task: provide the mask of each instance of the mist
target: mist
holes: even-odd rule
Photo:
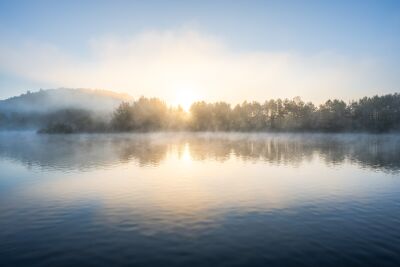
[[[128,95],[97,89],[77,89],[62,88],[56,89],[40,90],[36,92],[27,91],[25,94],[0,101],[0,129],[22,129],[38,130],[47,126],[59,123],[69,124],[78,124],[75,126],[81,130],[90,131],[102,131],[106,130],[104,125],[109,124],[114,110],[124,101],[130,101],[132,98]]]
[[[172,106],[161,99],[141,97],[135,100],[128,95],[114,93],[109,91],[82,89],[54,89],[35,92],[28,92],[20,96],[0,101],[0,129],[27,129],[36,130],[42,133],[55,133],[134,132],[177,131],[188,131],[199,132],[203,131],[220,132],[369,132],[377,133],[394,132],[400,131],[400,95],[396,93],[380,96],[366,97],[347,103],[339,99],[330,99],[318,106],[311,102],[305,102],[299,96],[292,99],[271,99],[260,102],[254,101],[250,102],[244,101],[240,104],[232,105],[226,102],[210,102],[198,101],[192,103],[189,110],[185,110],[180,106]]]
[[[84,135],[51,135],[43,136],[16,132],[14,133],[0,133],[0,156],[19,161],[25,165],[54,170],[93,170],[107,168],[118,164],[133,162],[138,165],[144,167],[158,166],[174,153],[180,160],[188,152],[192,161],[207,161],[211,160],[223,163],[233,158],[246,162],[261,161],[277,165],[296,167],[307,164],[317,157],[329,166],[339,165],[349,161],[364,168],[374,169],[391,173],[398,173],[400,169],[400,139],[399,135],[338,134],[238,133],[193,133],[183,132],[179,133],[125,134],[110,135],[104,134]]]

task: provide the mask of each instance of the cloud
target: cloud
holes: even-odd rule
[[[94,39],[85,45],[89,53],[84,56],[76,55],[52,44],[40,43],[26,43],[19,45],[0,45],[0,71],[19,76],[39,83],[52,84],[57,87],[101,88],[127,92],[135,96],[158,96],[172,103],[180,92],[185,90],[192,91],[197,98],[211,101],[223,100],[235,103],[246,100],[262,100],[272,98],[301,96],[305,99],[320,102],[333,96],[347,99],[359,97],[365,94],[382,93],[374,90],[395,84],[398,80],[387,80],[383,83],[384,74],[380,67],[382,63],[374,59],[361,59],[349,58],[329,52],[321,52],[310,55],[303,55],[292,52],[244,51],[235,51],[218,38],[190,30],[144,32],[130,38],[108,38]]]

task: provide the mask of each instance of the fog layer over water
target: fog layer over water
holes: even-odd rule
[[[174,157],[181,159],[189,156],[191,161],[213,161],[222,162],[233,160],[259,162],[266,162],[271,164],[295,166],[317,159],[327,165],[349,163],[358,165],[362,167],[385,171],[400,171],[400,135],[344,134],[286,134],[196,133],[163,133],[141,134],[88,134],[66,135],[41,135],[23,132],[2,132],[0,136],[0,157],[6,158],[20,162],[25,165],[51,169],[59,169],[67,171],[85,171],[95,168],[104,168],[131,162],[133,164],[141,166],[157,166]]]
[[[9,266],[25,265],[44,266],[48,265],[69,266],[73,264],[107,266],[134,266],[141,265],[180,266],[194,265],[233,266],[249,265],[256,266],[398,266],[400,262],[400,137],[395,135],[310,134],[247,134],[183,133],[67,135],[39,135],[31,133],[1,133],[0,139],[0,265]]]

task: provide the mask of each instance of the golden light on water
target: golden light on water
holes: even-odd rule
[[[40,157],[43,166],[47,166],[44,173],[36,172],[30,175],[43,179],[39,183],[35,183],[19,191],[19,200],[28,198],[45,203],[62,203],[75,206],[94,198],[105,211],[100,215],[112,224],[124,227],[124,221],[134,220],[139,230],[148,233],[173,231],[179,225],[183,227],[212,227],[220,222],[214,218],[228,211],[237,210],[244,214],[255,212],[267,212],[296,207],[300,202],[308,203],[321,200],[324,196],[345,199],[364,196],[381,185],[381,173],[368,173],[349,161],[343,160],[340,166],[333,168],[330,164],[338,159],[328,157],[326,148],[315,143],[304,145],[310,136],[297,139],[292,136],[232,134],[220,136],[206,134],[196,135],[156,134],[137,135],[135,136],[117,135],[111,139],[102,135],[80,142],[70,137],[75,145],[68,150],[59,161],[54,161],[54,156]],[[84,158],[94,160],[87,169],[78,164]],[[353,149],[341,150],[338,154],[346,158],[343,153],[352,153]],[[57,164],[69,164],[67,171]],[[47,142],[42,151],[51,151]],[[30,168],[20,170],[31,173]],[[63,144],[65,137],[57,140]],[[5,170],[4,163],[0,162],[0,166]],[[34,164],[32,168],[39,167]]]
[[[187,142],[184,146],[184,148],[182,154],[180,155],[180,159],[183,163],[190,164],[192,161],[191,155],[190,148],[188,143]]]

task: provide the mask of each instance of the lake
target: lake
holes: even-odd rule
[[[44,135],[12,132],[0,134],[0,266],[274,266],[400,266],[400,135],[341,134],[242,134],[196,133]]]

